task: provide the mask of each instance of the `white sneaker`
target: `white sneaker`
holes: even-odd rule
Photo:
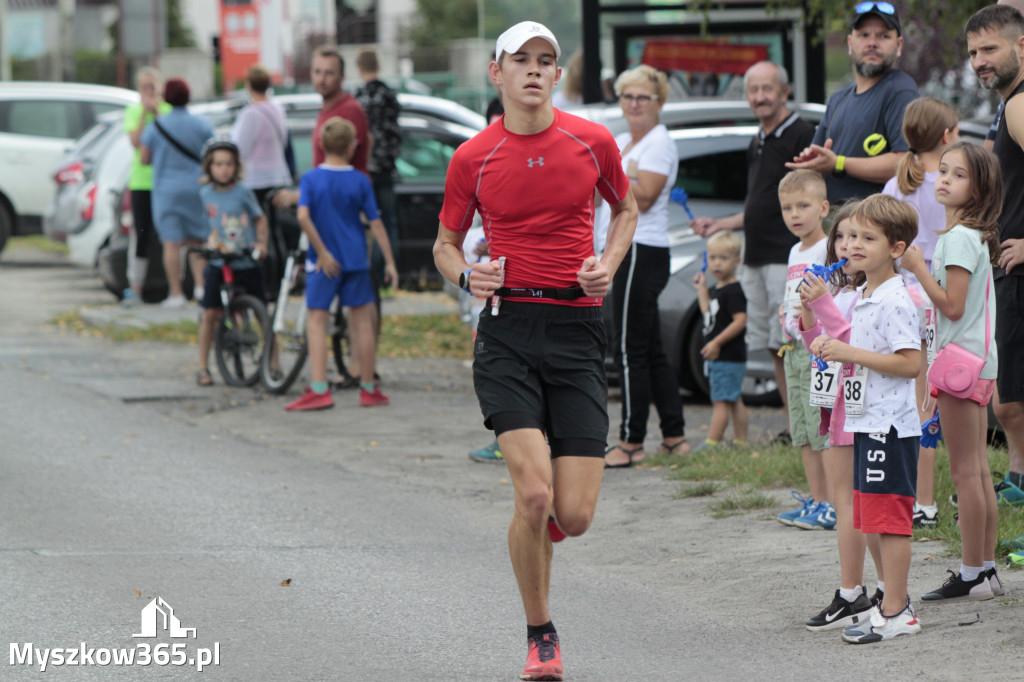
[[[200,286],[196,286],[193,290],[193,300],[197,302],[201,302],[204,296],[204,288]]]
[[[916,634],[921,631],[921,625],[911,606],[908,598],[907,606],[898,614],[892,617],[883,617],[879,606],[872,607],[870,617],[861,623],[849,626],[843,632],[842,637],[844,641],[855,644],[874,643],[881,641],[892,639],[898,636]]]
[[[186,299],[182,294],[177,296],[170,296],[161,302],[161,306],[167,308],[177,308],[184,307],[186,303]]]
[[[995,568],[991,568],[984,572],[984,573],[988,580],[992,593],[996,596],[1003,596],[1005,592]]]

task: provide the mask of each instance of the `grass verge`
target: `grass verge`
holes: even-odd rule
[[[7,248],[11,250],[31,250],[54,253],[68,254],[69,250],[66,244],[54,241],[42,234],[34,235],[11,237],[8,242]]]
[[[385,316],[382,320],[382,327],[377,356],[384,358],[472,358],[472,337],[456,313],[442,314]],[[199,325],[193,320],[184,320],[178,323],[151,325],[145,328],[138,328],[115,325],[96,327],[88,325],[79,311],[67,311],[54,318],[53,323],[62,330],[97,337],[107,338],[119,342],[153,341],[196,345]]]
[[[771,489],[794,489],[805,492],[807,487],[800,452],[791,446],[777,444],[751,448],[736,448],[722,447],[683,457],[671,456],[648,457],[645,467],[667,470],[669,479],[682,482],[677,498],[711,497],[708,509],[713,517],[720,518],[759,509],[791,506],[791,500],[763,491]],[[956,522],[957,509],[949,501],[955,490],[950,476],[948,456],[944,443],[940,443],[936,457],[934,498],[939,508],[939,521],[935,527],[914,529],[914,541],[944,541],[943,555],[959,556],[961,549],[959,528]],[[1000,541],[1012,540],[1024,534],[1024,508],[999,503],[998,537]],[[994,483],[1000,481],[1003,473],[1008,470],[1008,455],[1006,449],[989,447],[989,461]],[[1005,556],[1011,550],[997,546],[997,557]]]

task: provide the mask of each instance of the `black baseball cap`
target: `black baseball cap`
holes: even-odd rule
[[[888,28],[896,31],[898,35],[901,35],[901,26],[899,18],[895,8],[890,2],[875,2],[867,1],[858,3],[853,10],[857,13],[851,28],[856,29],[860,22],[865,18],[871,16],[876,17],[882,20]]]

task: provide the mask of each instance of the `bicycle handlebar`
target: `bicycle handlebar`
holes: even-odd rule
[[[258,247],[246,247],[240,250],[227,252],[203,246],[204,247],[188,247],[187,253],[196,253],[202,256],[208,260],[213,260],[217,259],[229,262],[246,258],[258,259],[261,253]]]

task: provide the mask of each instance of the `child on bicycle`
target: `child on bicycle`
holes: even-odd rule
[[[286,406],[287,410],[313,410],[334,407],[327,380],[327,325],[330,306],[336,296],[340,298],[340,304],[349,308],[349,322],[353,339],[353,353],[361,370],[360,405],[365,407],[388,405],[389,399],[374,383],[376,347],[374,328],[374,290],[370,275],[365,231],[360,214],[364,214],[385,258],[385,283],[394,286],[398,281],[396,268],[385,228],[379,217],[372,186],[367,176],[350,165],[349,160],[355,149],[355,128],[350,122],[339,117],[331,117],[321,127],[321,144],[326,156],[324,163],[303,175],[300,182],[298,220],[310,243],[306,264],[307,333],[312,377],[311,386],[300,398]]]
[[[267,221],[252,190],[240,184],[242,170],[238,147],[227,137],[219,136],[209,139],[202,152],[202,170],[200,196],[206,209],[210,228],[208,247],[226,252],[238,252],[252,246],[252,257],[231,261],[235,284],[265,303],[266,299],[262,269],[256,261],[267,254],[268,234]],[[220,291],[223,283],[223,261],[212,260],[205,266],[203,295],[200,302],[203,312],[199,332],[199,368],[196,382],[201,386],[213,386],[213,380],[208,368],[208,359],[215,328],[223,307]]]

